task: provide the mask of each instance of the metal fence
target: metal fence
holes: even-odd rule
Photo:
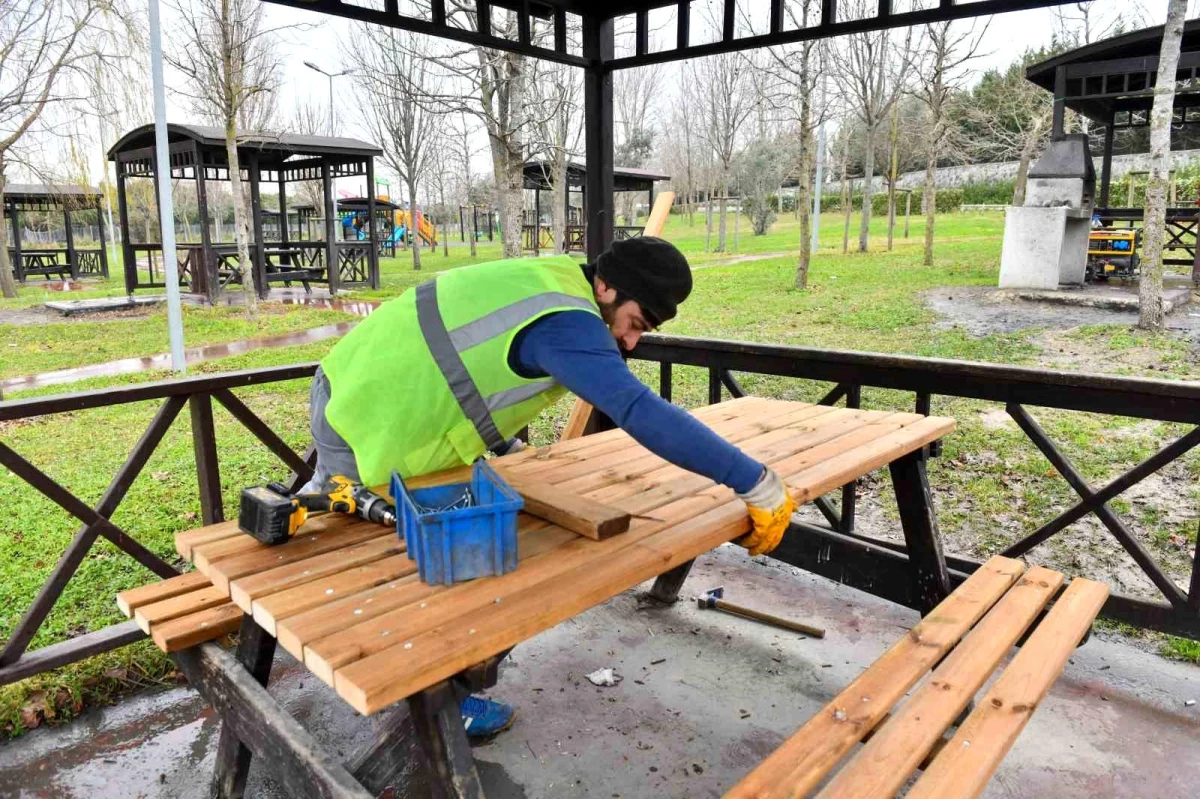
[[[1092,487],[1032,417],[1026,405],[1200,425],[1200,384],[1071,373],[969,362],[647,335],[630,357],[660,364],[660,394],[671,399],[674,365],[708,369],[708,399],[715,403],[726,393],[744,395],[735,371],[836,383],[821,402],[860,406],[863,386],[912,391],[917,412],[928,413],[934,395],[998,401],[1080,497],[1074,505],[1006,549],[1005,555],[1021,556],[1086,515],[1094,513],[1164,596],[1162,603],[1114,594],[1104,608],[1104,615],[1132,625],[1200,639],[1200,571],[1194,565],[1187,593],[1175,585],[1109,506],[1111,499],[1200,444],[1198,426],[1104,487]],[[131,643],[145,635],[130,621],[27,653],[27,646],[94,542],[102,536],[160,576],[171,577],[176,571],[109,520],[185,404],[190,414],[198,488],[205,525],[224,520],[212,409],[214,399],[292,469],[295,482],[311,476],[312,451],[299,455],[232,393],[236,388],[312,377],[317,364],[311,363],[0,402],[0,422],[142,402],[159,402],[158,411],[95,507],[87,505],[0,439],[0,463],[82,524],[9,638],[0,657],[0,685]],[[816,503],[828,526],[798,523],[775,555],[783,560],[900,603],[915,607],[905,545],[861,535],[854,530],[855,491],[850,485],[842,490],[840,509],[822,497]],[[965,557],[947,556],[951,577],[960,581],[980,564]]]

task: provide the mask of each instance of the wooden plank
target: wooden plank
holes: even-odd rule
[[[271,765],[272,775],[282,784],[284,795],[297,798],[320,797],[327,799],[370,799],[371,795],[362,788],[328,750],[320,746],[237,660],[233,655],[213,645],[207,645],[175,653],[174,659],[189,681],[214,708],[226,728],[257,757]]]
[[[580,495],[570,493],[552,486],[528,480],[506,478],[511,486],[523,499],[525,512],[593,540],[602,540],[628,530],[631,518],[629,513]]]
[[[511,575],[455,586],[449,594],[422,594],[423,604],[420,615],[412,613],[410,608],[399,608],[370,620],[354,624],[354,619],[343,617],[325,620],[325,628],[335,632],[305,646],[303,659],[311,671],[324,679],[333,680],[333,671],[340,666],[390,647],[396,635],[413,636],[456,617],[466,617],[524,588],[602,559],[619,557],[618,550],[727,501],[734,495],[729,489],[714,485],[705,478],[701,478],[709,488],[697,496],[665,497],[657,504],[666,506],[655,510],[656,519],[638,519],[625,535],[599,542],[582,539],[567,544],[542,557],[530,557],[523,547],[521,568]],[[743,525],[747,522],[744,505],[737,501],[734,506]],[[289,624],[280,627],[280,639],[290,651],[295,642],[283,639]],[[803,431],[794,431],[799,439],[804,437]],[[602,551],[593,548],[598,544],[605,546]]]
[[[803,796],[814,790],[831,768],[872,729],[921,676],[949,650],[1019,578],[1025,568],[1019,561],[993,556],[853,682],[726,794],[727,799],[737,799]]]
[[[227,592],[232,581],[240,577],[293,563],[379,537],[380,525],[338,515],[343,526],[312,533],[302,532],[283,544],[257,549],[203,566],[215,587]],[[198,557],[197,566],[202,566]]]
[[[559,439],[561,441],[575,439],[583,436],[593,410],[593,405],[583,400],[577,398]]]
[[[231,602],[226,603],[186,616],[174,619],[152,626],[150,634],[153,641],[163,652],[170,653],[180,651],[229,633],[235,632],[240,626],[244,613]]]
[[[206,572],[215,562],[251,552],[266,551],[272,548],[235,528],[234,534],[223,536],[215,540],[192,544],[191,559],[198,569]],[[304,534],[318,533],[333,529],[339,529],[347,524],[348,518],[341,514],[319,514],[309,517],[297,532],[297,536]]]
[[[1083,579],[1074,579],[999,678],[986,693],[976,708],[907,795],[916,799],[974,797],[982,793],[991,777],[1065,666],[1069,658],[1107,599],[1110,590],[1105,584]]]
[[[228,599],[227,594],[222,590],[210,585],[203,588],[137,608],[134,613],[134,620],[143,631],[149,634],[154,625],[225,603]]]
[[[630,587],[670,569],[722,543],[745,533],[750,527],[744,504],[725,487],[713,488],[675,503],[659,512],[662,517],[684,516],[684,520],[661,523],[636,521],[627,534],[599,542],[578,538],[555,551],[553,562],[562,561],[572,549],[591,549],[581,565],[549,579],[536,579],[533,561],[503,578],[492,578],[488,588],[523,587],[499,602],[472,611],[469,625],[457,617],[441,626],[341,667],[335,674],[335,689],[359,712],[370,713],[479,662]],[[459,600],[463,595],[456,592],[452,599]]]
[[[892,796],[900,789],[928,752],[988,678],[999,663],[1063,584],[1063,574],[1040,566],[1029,569],[934,671],[930,678],[905,702],[885,726],[841,769],[818,795],[824,799],[856,799],[863,796]]]
[[[409,559],[406,553],[387,557],[333,574],[323,578],[257,599],[253,603],[253,614],[255,621],[272,635],[277,635],[277,624],[282,620],[341,598],[354,595],[417,572],[416,562]]]
[[[449,590],[449,586],[425,586],[414,573],[396,581],[346,597],[283,620],[277,624],[277,636],[281,645],[299,659],[306,659],[305,647],[310,643],[367,623],[374,618],[428,597]],[[522,565],[516,572],[523,570],[527,561],[573,540],[580,540],[577,535],[532,517],[524,516],[520,519],[518,552]]]
[[[209,586],[211,582],[203,573],[191,572],[118,593],[116,599],[119,609],[128,618],[132,618],[134,612],[137,608]]]
[[[233,520],[185,531],[175,534],[175,547],[179,555],[188,561],[192,561],[192,549],[199,544],[209,543],[240,534],[236,520]]]
[[[394,531],[384,533],[363,543],[342,548],[284,566],[251,573],[232,582],[229,587],[229,598],[247,613],[252,613],[254,600],[397,553],[406,551],[404,543]],[[387,528],[377,527],[381,532]]]

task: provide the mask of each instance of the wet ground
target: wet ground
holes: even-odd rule
[[[960,328],[975,336],[1015,332],[1031,328],[1063,329],[1100,324],[1135,325],[1139,319],[1136,309],[1122,309],[1093,304],[1067,304],[1021,299],[1012,292],[992,287],[976,287],[957,286],[933,289],[923,293],[922,297],[926,304],[940,316],[935,326],[940,329]],[[1180,304],[1166,319],[1168,329],[1183,331],[1194,341],[1200,342],[1200,304]],[[1116,291],[1118,287],[1100,287],[1088,293],[1101,297]],[[1136,292],[1136,287],[1128,287],[1124,290]]]
[[[809,639],[682,602],[666,608],[641,603],[630,591],[519,646],[504,666],[495,695],[518,708],[514,728],[474,751],[488,797],[716,797],[726,790],[873,661],[917,619],[916,613],[764,558],[751,562],[737,548],[724,547],[699,559],[683,591],[686,597],[723,584],[728,599],[827,628],[826,639]],[[1200,670],[1094,637],[1076,654],[983,795],[990,797],[1052,796],[1063,799],[1189,797],[1200,782],[1200,703]],[[61,728],[40,729],[0,747],[0,797],[206,797],[219,724],[188,687],[135,696]],[[284,655],[277,664],[271,692],[326,746],[344,758],[369,737],[377,720],[359,718],[327,688]],[[285,794],[256,765],[247,796],[275,798]],[[613,667],[624,679],[615,687],[595,688],[583,675],[602,667]],[[415,768],[392,791],[395,797],[420,797],[427,793]]]

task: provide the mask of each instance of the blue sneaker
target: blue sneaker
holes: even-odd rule
[[[497,734],[509,728],[514,721],[515,713],[511,706],[476,696],[468,696],[461,702],[460,711],[468,738],[486,738]]]

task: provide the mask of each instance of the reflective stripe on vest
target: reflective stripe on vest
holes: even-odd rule
[[[415,300],[418,322],[429,351],[449,386],[456,401],[466,417],[470,420],[487,448],[491,450],[502,449],[506,442],[498,430],[487,406],[452,341],[441,316],[437,301],[437,280],[432,280],[417,286]]]
[[[585,299],[561,292],[547,292],[522,299],[452,330],[447,330],[437,305],[436,281],[429,281],[416,287],[416,307],[419,324],[429,350],[464,414],[472,423],[488,449],[495,451],[504,447],[505,443],[490,413],[514,406],[555,387],[554,379],[541,380],[493,393],[484,400],[460,357],[462,352],[508,332],[530,318],[553,308],[560,308],[565,305],[594,310],[594,305]]]

